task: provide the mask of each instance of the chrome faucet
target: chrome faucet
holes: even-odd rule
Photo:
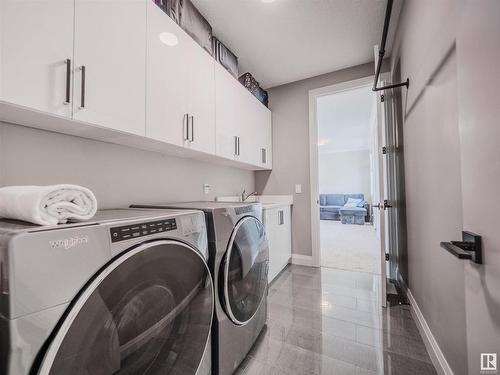
[[[245,195],[246,191],[245,189],[244,189],[241,195],[241,201],[244,202],[250,197],[254,195],[255,195],[259,194],[255,191],[247,195]]]

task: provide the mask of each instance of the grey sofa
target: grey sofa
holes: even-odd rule
[[[363,224],[370,221],[370,206],[364,199],[364,194],[320,194],[320,220],[340,220],[344,223],[355,224]],[[349,198],[357,199],[361,199],[364,201],[357,207],[343,207]]]

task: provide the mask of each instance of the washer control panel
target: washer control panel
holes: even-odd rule
[[[177,229],[176,218],[166,219],[158,221],[147,222],[124,226],[110,228],[111,239],[113,243],[139,237],[175,230]]]

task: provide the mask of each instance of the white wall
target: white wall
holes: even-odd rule
[[[348,194],[363,193],[366,200],[371,203],[370,164],[370,150],[358,150],[356,151],[351,151],[324,153],[319,154],[319,190],[321,194],[329,193]]]
[[[186,159],[165,156],[160,154],[102,142],[14,125],[0,123],[0,185],[73,183],[85,186],[94,191],[98,200],[99,208],[127,207],[133,203],[145,203],[198,200],[212,200],[219,195],[238,195],[243,189],[254,191],[254,172]],[[203,192],[203,183],[212,185],[212,192],[206,196]]]

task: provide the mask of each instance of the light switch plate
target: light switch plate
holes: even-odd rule
[[[208,184],[204,184],[203,187],[204,194],[209,194],[210,192],[211,186]]]
[[[296,184],[295,187],[295,193],[297,194],[301,194],[302,192],[302,185],[300,184]]]

